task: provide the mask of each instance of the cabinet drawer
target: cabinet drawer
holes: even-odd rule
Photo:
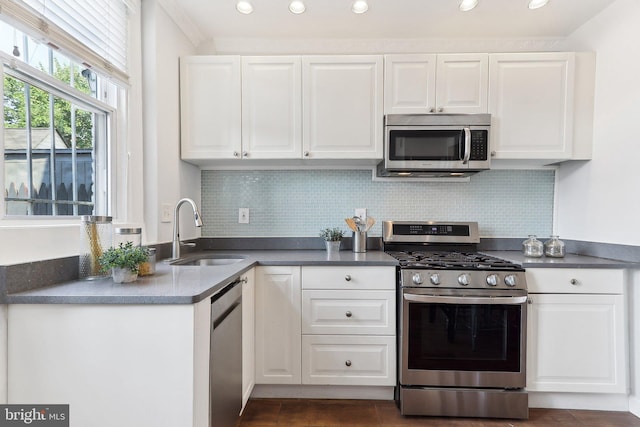
[[[366,337],[358,336],[322,336],[304,335],[302,339],[302,359],[303,384],[365,385],[395,385],[396,380],[395,375],[395,338],[391,336]]]
[[[395,335],[395,292],[375,290],[371,291],[348,291],[304,290],[302,297],[302,334],[314,334]]]
[[[303,289],[379,289],[395,290],[395,267],[355,267],[351,266],[339,267],[321,267],[310,266],[306,267],[302,267],[302,285]]]
[[[555,293],[606,294],[623,294],[625,287],[625,270],[619,269],[575,269],[553,268],[531,268],[526,270],[527,285],[529,293]]]

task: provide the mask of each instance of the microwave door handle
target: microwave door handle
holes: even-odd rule
[[[463,164],[468,164],[469,158],[470,160],[471,144],[471,132],[469,128],[465,127],[466,128],[463,128],[465,138],[464,141],[464,155],[462,161]]]
[[[527,296],[492,297],[466,296],[457,297],[453,296],[420,295],[404,293],[404,299],[408,301],[427,303],[454,304],[472,304],[495,305],[518,305],[526,303],[528,298]]]

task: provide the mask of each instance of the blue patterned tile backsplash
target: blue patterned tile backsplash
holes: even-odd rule
[[[370,170],[298,170],[220,171],[204,170],[202,174],[202,195],[203,237],[315,237],[323,227],[339,227],[348,230],[343,219],[354,216],[354,208],[366,208],[369,215],[378,221],[368,235],[381,236],[381,220],[422,220],[478,221],[481,237],[521,237],[531,234],[547,237],[552,232],[555,171],[551,170],[493,170],[480,173],[463,183],[439,182],[424,182],[372,181]],[[250,224],[238,224],[238,208],[250,209]]]

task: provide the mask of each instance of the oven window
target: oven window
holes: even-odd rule
[[[459,160],[462,158],[463,144],[463,133],[459,130],[428,130],[416,131],[390,130],[389,141],[389,160]]]
[[[506,372],[520,372],[521,305],[480,305],[409,303],[408,348],[407,363],[408,369],[425,370],[497,371]]]

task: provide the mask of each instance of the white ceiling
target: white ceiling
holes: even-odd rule
[[[163,0],[174,4],[192,28],[192,33],[197,34],[199,41],[221,38],[371,39],[474,38],[539,38],[543,37],[560,38],[567,36],[616,0],[551,0],[547,6],[536,10],[529,10],[527,6],[528,0],[480,0],[480,5],[470,12],[463,13],[458,10],[459,0],[368,0],[369,12],[358,16],[350,11],[353,0],[304,0],[307,6],[306,13],[295,16],[288,11],[289,0],[251,0],[255,11],[249,15],[239,14],[235,8],[236,0]]]

